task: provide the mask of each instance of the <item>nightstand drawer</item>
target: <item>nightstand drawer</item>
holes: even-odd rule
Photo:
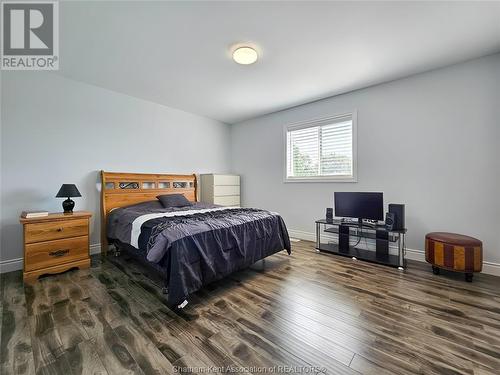
[[[88,258],[89,247],[88,244],[88,236],[82,236],[80,237],[56,240],[31,244],[27,244],[25,248],[25,271],[29,271],[61,264],[78,260]]]
[[[70,220],[47,222],[27,224],[25,226],[25,241],[27,244],[32,243],[51,240],[88,235],[88,219],[77,219],[75,220]]]

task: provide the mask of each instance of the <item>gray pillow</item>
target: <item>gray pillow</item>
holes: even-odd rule
[[[190,206],[193,204],[182,194],[167,194],[163,195],[160,195],[156,197],[161,203],[162,204],[164,208],[179,207]]]

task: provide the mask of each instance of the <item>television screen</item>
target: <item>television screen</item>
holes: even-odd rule
[[[340,217],[346,217],[375,220],[384,220],[383,193],[373,192],[334,192],[334,198],[335,216]]]

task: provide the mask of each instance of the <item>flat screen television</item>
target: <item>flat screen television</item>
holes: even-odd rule
[[[358,218],[360,222],[364,219],[375,220],[384,220],[383,193],[375,192],[334,192],[334,198],[335,216],[340,217]]]

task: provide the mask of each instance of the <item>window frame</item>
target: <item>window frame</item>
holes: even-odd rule
[[[308,182],[344,182],[357,183],[358,154],[357,156],[357,110],[353,110],[353,111],[315,119],[294,123],[284,125],[283,130],[284,159],[283,168],[283,183]],[[352,175],[344,175],[334,176],[335,175],[324,176],[288,177],[287,171],[288,143],[287,140],[288,132],[290,131],[331,124],[332,122],[336,122],[347,117],[351,117],[352,121]]]

